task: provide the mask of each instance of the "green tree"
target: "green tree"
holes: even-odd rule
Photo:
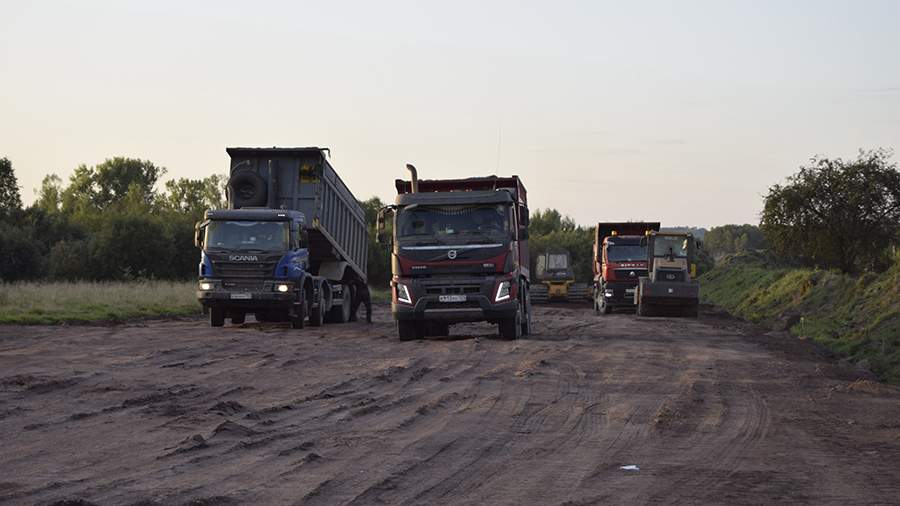
[[[63,187],[62,189],[62,182],[58,175],[54,174],[48,174],[42,180],[40,189],[37,192],[37,198],[33,206],[39,208],[47,212],[57,212],[61,209]]]
[[[529,252],[531,259],[531,269],[534,273],[538,256],[548,251],[567,251],[570,255],[576,280],[583,282],[589,282],[593,276],[591,267],[593,239],[593,228],[579,227],[571,217],[564,215],[555,209],[538,210],[532,212],[529,227]]]
[[[55,243],[51,248],[48,261],[48,274],[51,279],[72,281],[83,280],[88,280],[96,278],[92,266],[89,243],[87,240],[62,240]]]
[[[857,272],[868,269],[881,269],[887,265],[889,248],[900,238],[900,172],[895,164],[889,162],[890,152],[883,150],[861,151],[855,160],[832,159],[816,157],[787,179],[787,184],[772,186],[765,198],[761,227],[774,252],[810,265],[840,269],[845,272]]]
[[[40,244],[34,238],[29,227],[24,227],[0,222],[0,282],[6,282],[38,278],[40,276],[42,267],[42,260]]]
[[[11,215],[15,211],[22,209],[22,203],[17,180],[11,162],[6,158],[0,158],[0,217]]]
[[[737,253],[767,249],[768,245],[764,235],[758,226],[747,224],[740,225],[734,224],[730,224],[710,228],[703,240],[704,249],[716,259],[720,259],[726,255]]]
[[[384,244],[378,244],[376,240],[376,224],[377,214],[380,209],[384,207],[384,203],[377,197],[373,197],[365,201],[359,201],[365,212],[365,218],[368,229],[368,257],[367,261],[368,281],[369,285],[374,286],[386,286],[389,282],[391,278],[391,255],[390,248]],[[390,221],[388,224],[388,233],[390,233]]]
[[[164,220],[159,217],[118,211],[104,213],[104,218],[99,224],[99,228],[93,231],[90,238],[90,261],[92,274],[95,279],[170,278],[175,277],[172,261],[175,245],[164,224]]]
[[[76,168],[70,179],[70,183],[62,195],[62,207],[69,212],[88,212],[92,210],[103,210],[120,201],[131,191],[135,192],[148,204],[153,204],[157,196],[154,188],[159,179],[166,173],[166,169],[144,160],[121,157],[115,157],[93,167],[82,165]]]
[[[200,218],[206,209],[220,209],[226,207],[225,196],[225,187],[228,179],[223,175],[216,174],[202,179],[193,179],[181,178],[177,180],[170,180],[165,183],[166,193],[163,199],[163,203],[168,209]]]
[[[555,231],[572,231],[577,228],[576,224],[572,218],[562,215],[557,209],[547,209],[545,210],[537,209],[530,215],[529,230],[530,235],[546,235]]]

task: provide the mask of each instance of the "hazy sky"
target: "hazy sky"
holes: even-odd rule
[[[0,155],[12,160],[28,203],[43,176],[52,171],[66,179],[79,163],[95,164],[117,154],[148,159],[168,168],[168,177],[202,177],[227,170],[226,146],[331,146],[334,165],[358,199],[375,195],[393,201],[393,179],[406,176],[404,163],[413,162],[425,178],[518,173],[529,190],[530,208],[556,207],[585,225],[603,220],[658,219],[667,224],[711,225],[757,221],[763,193],[815,154],[852,157],[858,148],[900,148],[900,1],[790,1],[542,2],[523,6],[524,2],[262,2],[111,1],[35,2],[0,0]]]

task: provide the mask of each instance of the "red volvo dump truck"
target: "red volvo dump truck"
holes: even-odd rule
[[[647,247],[641,243],[647,231],[660,231],[660,222],[602,222],[597,225],[593,249],[593,302],[595,311],[599,314],[608,314],[615,308],[635,308],[634,294],[640,277],[647,276]]]
[[[526,190],[518,176],[502,177],[496,176],[439,180],[418,180],[415,168],[410,165],[411,181],[396,180],[397,197],[395,204],[382,209],[378,217],[379,241],[387,241],[385,212],[393,212],[392,245],[392,311],[401,340],[417,339],[429,335],[448,335],[450,324],[483,321],[497,324],[501,338],[514,339],[531,332],[531,306],[529,292],[528,214]]]

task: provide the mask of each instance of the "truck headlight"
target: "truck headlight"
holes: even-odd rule
[[[509,281],[504,281],[499,284],[495,298],[495,302],[498,302],[506,300],[510,298],[510,287],[511,285]]]
[[[290,288],[289,285],[285,284],[279,284],[277,285],[276,286],[276,290],[279,292],[284,293],[288,292]]]
[[[408,289],[406,285],[399,283],[396,286],[397,300],[404,303],[408,304],[412,304],[411,297]]]
[[[609,298],[614,296],[614,292],[611,290],[606,290],[604,294],[605,297]]]
[[[212,289],[212,283],[206,282],[201,282],[200,285],[201,290],[207,291]]]

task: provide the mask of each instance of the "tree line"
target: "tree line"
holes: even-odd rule
[[[53,173],[44,178],[34,203],[24,209],[12,165],[7,158],[0,159],[0,281],[10,281],[39,279],[58,280],[126,280],[138,278],[188,279],[197,275],[198,253],[193,244],[193,224],[201,218],[205,209],[224,206],[224,176],[216,175],[201,179],[178,179],[165,182],[163,192],[155,188],[167,170],[147,160],[115,157],[94,166],[78,166],[66,183]]]
[[[0,159],[0,281],[41,279],[56,280],[125,280],[139,278],[192,279],[196,274],[199,252],[193,247],[193,227],[206,209],[225,207],[225,177],[219,174],[200,179],[171,179],[156,189],[167,170],[147,160],[115,157],[94,166],[80,165],[65,183],[53,173],[44,178],[32,205],[24,208],[12,164],[5,158]],[[732,254],[766,250],[785,263],[837,269],[850,273],[883,270],[896,261],[900,239],[900,173],[887,150],[861,151],[856,159],[814,157],[783,183],[773,185],[764,197],[760,224],[732,224],[703,229],[678,226],[664,230],[689,231],[704,241],[700,270],[711,268],[713,261]],[[532,212],[529,230],[532,265],[540,254],[550,249],[570,252],[577,281],[591,281],[593,226],[582,227],[556,209],[539,209]],[[361,202],[369,225],[369,276],[372,286],[385,286],[390,278],[390,251],[375,241],[375,216],[384,203],[375,197]]]

